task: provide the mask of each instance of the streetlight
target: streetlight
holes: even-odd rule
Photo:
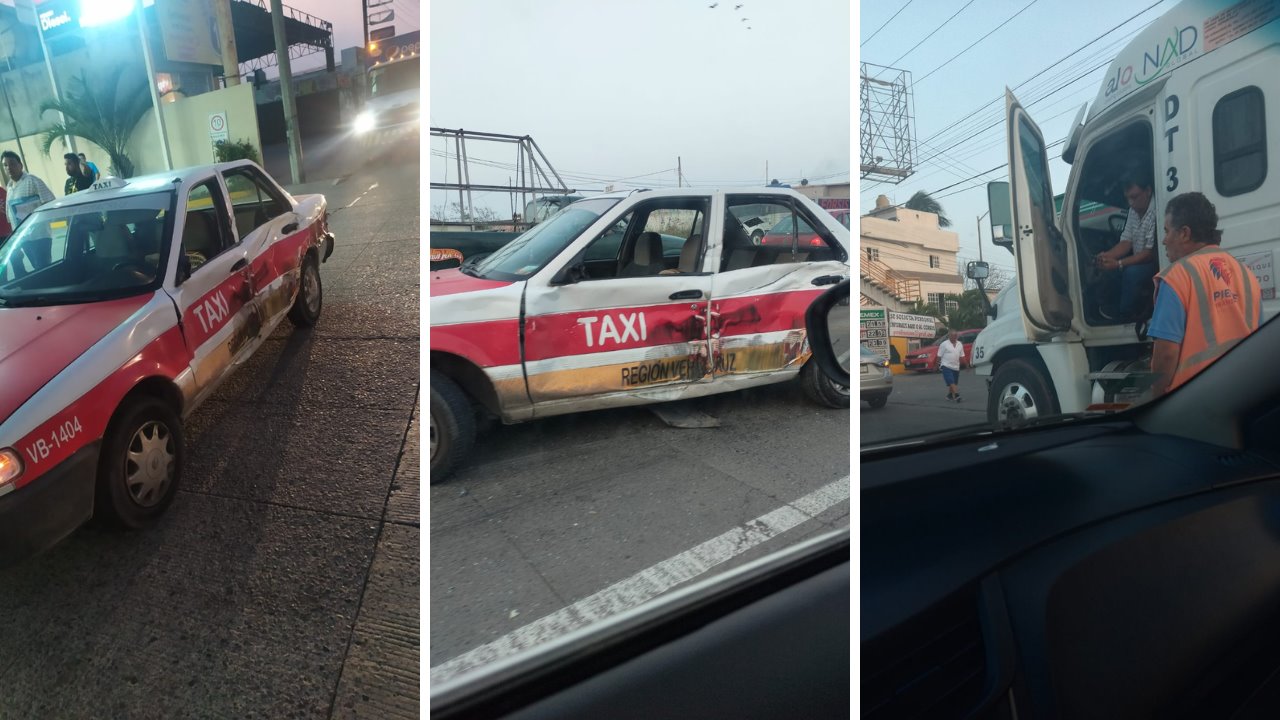
[[[977,243],[979,254],[979,261],[983,260],[981,244],[981,220],[990,214],[990,209],[977,218]]]
[[[173,170],[173,163],[161,106],[156,86],[154,66],[144,18],[145,12],[139,11],[136,16],[142,47],[148,87],[150,92],[161,145],[167,170]],[[107,24],[122,20],[137,9],[139,0],[81,0],[79,24],[83,29]]]

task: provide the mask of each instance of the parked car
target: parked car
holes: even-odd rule
[[[316,324],[323,305],[319,266],[333,250],[333,237],[328,228],[324,195],[291,196],[251,161],[241,160],[125,180],[109,179],[38,208],[0,247],[0,506],[0,564],[17,561],[58,542],[92,517],[134,530],[153,523],[173,501],[181,480],[184,451],[183,420],[265,341],[285,315],[301,328]]]
[[[887,359],[871,350],[864,345],[860,345],[860,388],[861,400],[867,402],[872,409],[884,408],[893,389],[893,376]]]
[[[849,231],[806,197],[787,189],[730,192],[681,189],[608,194],[580,200],[474,264],[431,273],[431,364],[430,441],[432,482],[438,482],[467,457],[474,442],[477,408],[509,424],[571,412],[679,400],[800,378],[802,388],[812,398],[828,407],[849,408],[849,392],[809,362],[804,313],[814,298],[849,275]],[[753,245],[734,209],[746,206],[793,214],[814,228],[821,243],[803,254]],[[678,232],[679,249],[668,247],[663,235]]]
[[[909,370],[917,372],[940,372],[940,365],[938,357],[939,344],[948,336],[944,335],[932,341],[928,346],[923,346],[916,351],[907,354],[903,364]],[[961,368],[967,368],[972,365],[972,344],[982,329],[959,330],[958,337],[964,348],[964,356],[961,362]]]
[[[791,248],[794,240],[796,246],[802,251],[812,247],[821,247],[823,243],[811,224],[801,219],[794,219],[788,216],[771,227],[760,239],[759,244],[763,246],[785,247]]]

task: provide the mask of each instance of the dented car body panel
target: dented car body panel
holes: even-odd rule
[[[589,200],[617,200],[554,252],[549,262],[532,256],[526,277],[486,277],[483,261],[471,269],[437,271],[431,274],[431,349],[434,367],[446,368],[471,395],[508,423],[580,411],[677,400],[784,381],[795,376],[810,356],[803,317],[812,300],[848,272],[849,230],[808,199],[791,190],[764,190],[739,193],[685,189],[600,196]],[[820,230],[825,246],[815,251],[802,247],[754,247],[741,221],[752,212],[775,211],[783,206]],[[617,243],[621,233],[617,261],[593,259],[592,244]],[[679,259],[658,247],[674,235],[687,244]],[[639,246],[651,243],[649,257]]]

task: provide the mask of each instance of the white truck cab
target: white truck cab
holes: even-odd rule
[[[1006,96],[1010,183],[994,183],[989,188],[994,241],[1015,253],[1017,280],[996,297],[993,320],[974,342],[973,362],[978,374],[989,377],[988,419],[998,427],[1015,426],[1038,417],[1118,407],[1141,396],[1148,387],[1151,346],[1142,323],[1112,321],[1100,311],[1109,298],[1107,283],[1117,275],[1094,269],[1092,256],[1117,244],[1128,212],[1123,179],[1136,173],[1151,179],[1154,194],[1148,212],[1156,212],[1156,252],[1161,270],[1169,265],[1161,242],[1164,207],[1170,198],[1187,191],[1203,192],[1217,208],[1223,248],[1254,270],[1262,289],[1264,322],[1280,309],[1275,296],[1274,251],[1280,243],[1280,174],[1269,160],[1280,144],[1280,0],[1185,0],[1140,33],[1115,59],[1093,104],[1083,107],[1062,147],[1062,158],[1072,166],[1060,213],[1055,214],[1048,150],[1041,132],[1011,91]]]

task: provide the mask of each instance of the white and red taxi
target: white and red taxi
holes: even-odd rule
[[[184,446],[182,422],[269,334],[286,315],[298,326],[312,326],[323,307],[319,267],[332,251],[333,239],[327,228],[326,199],[321,195],[291,196],[251,161],[237,161],[124,180],[106,179],[89,189],[44,205],[30,215],[0,247],[0,563],[14,562],[52,545],[94,516],[128,528],[145,527],[172,503],[181,477]]]
[[[480,407],[509,423],[579,411],[684,399],[788,380],[800,374],[805,392],[825,406],[849,408],[849,390],[832,382],[811,362],[805,329],[805,311],[816,297],[849,275],[849,230],[806,197],[788,188],[733,192],[686,189],[607,194],[579,200],[495,252],[455,268],[430,274],[430,444],[432,481],[440,481],[471,450],[475,435],[475,410]],[[757,246],[743,227],[754,219],[792,217],[817,231],[786,244]],[[683,243],[664,245],[663,237],[681,238]]]

